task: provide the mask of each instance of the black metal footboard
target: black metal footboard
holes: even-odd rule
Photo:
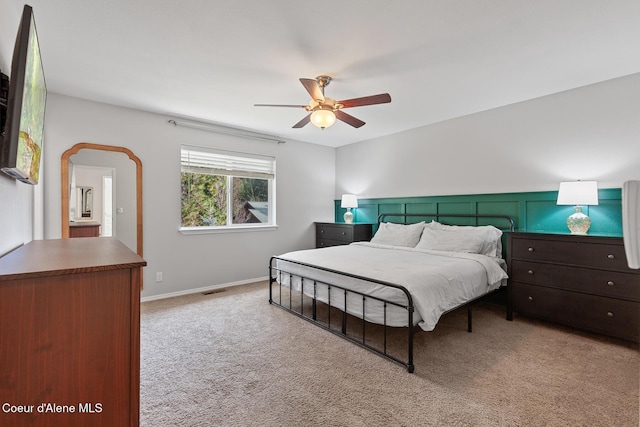
[[[414,315],[413,298],[407,289],[400,285],[317,266],[273,256],[270,261],[269,268],[269,302],[321,327],[354,343],[370,350],[388,359],[405,366],[409,373],[414,372],[413,353],[414,325],[413,319]],[[397,289],[405,294],[407,300],[404,304],[369,295],[332,283],[328,280],[316,280],[306,277],[299,273],[291,273],[275,263],[279,260],[291,264],[295,264],[316,270],[331,273]],[[399,307],[406,310],[407,318],[407,326],[406,359],[390,353],[388,347],[388,337],[387,310],[389,306]],[[366,316],[367,301],[375,301],[382,303],[384,312],[383,321],[380,325],[382,329],[382,342],[371,343],[367,339],[367,325]],[[331,293],[333,289],[344,304],[343,309],[339,307],[339,328],[332,327],[331,315],[333,310]],[[358,319],[349,315],[349,295],[358,295],[361,300],[362,317]],[[319,300],[317,291],[318,286],[326,287],[328,294],[327,302]],[[361,324],[361,328],[350,328],[348,324],[348,318],[357,319]],[[320,319],[318,313],[318,304],[327,305],[326,316]],[[298,278],[301,282],[301,288],[299,293],[293,289],[294,278]],[[313,291],[310,295],[304,293],[305,281],[311,283]],[[283,275],[287,275],[288,285],[283,285]],[[277,295],[274,296],[274,284],[278,285],[277,290]],[[353,334],[354,329],[359,331]]]
[[[405,367],[409,373],[414,372],[414,306],[412,296],[406,288],[400,285],[284,258],[272,256],[269,265],[269,303],[280,307],[327,330]],[[402,303],[369,295],[334,283],[324,277],[321,279],[309,277],[300,272],[286,271],[277,261],[294,265],[303,266],[313,272],[325,272],[399,290],[406,296],[406,302]],[[500,230],[514,232],[514,222],[511,217],[504,215],[425,213],[408,214],[401,213],[389,213],[378,216],[379,223],[388,217],[406,223],[410,220],[416,221],[433,219],[449,221],[461,218],[473,223],[463,225],[479,225],[488,221],[501,223]],[[406,358],[389,351],[388,340],[391,336],[387,332],[389,328],[399,329],[387,323],[387,307],[406,309],[406,342],[402,344],[406,349]],[[383,304],[383,319],[374,323],[382,328],[382,338],[373,345],[367,338],[367,301],[375,301]],[[444,314],[465,306],[467,310],[468,333],[472,331],[472,305],[501,289],[497,289],[443,313]],[[339,327],[332,326],[332,291],[344,296],[339,300],[344,304],[343,308],[337,307],[334,317],[339,316]],[[349,303],[349,295],[357,295],[362,305],[360,314],[351,315],[348,304],[354,304],[353,297]],[[512,307],[511,288],[507,287],[507,319],[512,321]],[[318,298],[317,290],[319,286],[327,289],[328,296],[325,301]],[[325,304],[326,317],[320,316],[318,306]],[[294,278],[300,281],[300,292],[294,291]],[[359,332],[353,333],[357,328],[352,327],[354,322],[360,322],[361,326]],[[313,291],[305,293],[305,283],[310,283]],[[394,351],[398,346],[396,332],[393,336]],[[274,285],[277,285],[278,295],[274,295]],[[281,282],[289,280],[288,286]]]

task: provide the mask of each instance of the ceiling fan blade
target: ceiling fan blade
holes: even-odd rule
[[[324,101],[324,96],[322,91],[317,81],[313,79],[301,78],[300,77],[300,81],[310,95],[313,100],[318,101]]]
[[[340,110],[336,110],[335,112],[336,118],[354,127],[354,128],[358,128],[366,124],[365,123],[365,122]]]
[[[310,122],[311,113],[310,113],[292,127],[295,128],[301,128],[303,127]]]
[[[254,106],[263,107],[288,107],[301,108],[305,108],[308,106],[304,105],[299,105],[279,104],[254,104]]]
[[[342,108],[347,108],[386,103],[391,103],[391,96],[387,93],[383,94],[373,95],[359,98],[355,98],[341,101],[337,101],[337,103],[342,104]]]

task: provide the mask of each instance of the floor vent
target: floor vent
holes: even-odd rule
[[[213,290],[205,292],[201,295],[210,295],[224,292],[227,290],[225,289],[216,289],[218,290]]]

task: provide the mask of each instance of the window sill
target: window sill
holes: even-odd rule
[[[265,231],[270,231],[275,230],[279,227],[276,225],[241,225],[243,226],[221,227],[180,227],[179,232],[184,235],[209,234],[227,233],[242,232]]]

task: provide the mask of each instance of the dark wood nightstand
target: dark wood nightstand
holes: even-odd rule
[[[372,224],[358,224],[354,223],[350,224],[342,223],[326,223],[316,222],[316,247],[318,248],[341,245],[345,245],[359,241],[369,241],[372,236]]]
[[[640,338],[640,270],[628,269],[622,238],[608,237],[525,233],[508,233],[509,286],[515,311],[521,314],[563,324],[572,327],[638,342]]]

